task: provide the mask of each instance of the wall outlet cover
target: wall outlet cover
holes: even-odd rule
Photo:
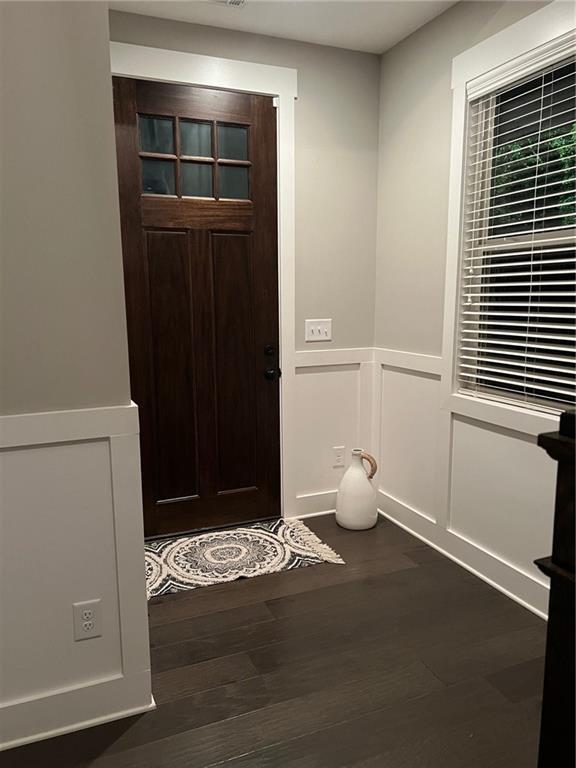
[[[332,451],[333,463],[333,467],[345,467],[345,453],[346,451],[345,446],[333,446]]]
[[[80,641],[102,636],[102,618],[101,599],[95,599],[87,601],[79,602],[73,604],[73,613],[74,641]]]

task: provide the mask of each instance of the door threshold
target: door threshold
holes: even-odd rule
[[[269,522],[280,519],[283,515],[278,515],[269,517],[252,519],[241,523],[236,523],[192,529],[180,532],[154,535],[144,537],[145,542],[154,540],[174,538],[178,538],[186,536],[192,536],[216,531],[236,528],[259,523]]]

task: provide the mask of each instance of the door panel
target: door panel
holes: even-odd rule
[[[155,435],[154,452],[156,472],[157,502],[198,495],[198,473],[196,406],[194,351],[192,339],[192,305],[187,234],[178,232],[148,232],[146,236],[149,280],[154,384],[153,418]]]
[[[144,515],[146,536],[176,533],[279,516],[280,510],[278,343],[278,311],[275,111],[272,98],[114,77],[114,87],[120,199],[132,395],[140,410]]]
[[[216,360],[216,388],[218,448],[218,492],[258,487],[254,439],[257,433],[256,412],[258,405],[256,400],[254,319],[252,310],[254,302],[251,255],[251,236],[243,234],[215,234],[212,238],[212,248],[214,291]]]

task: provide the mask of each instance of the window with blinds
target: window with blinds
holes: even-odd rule
[[[576,180],[576,89],[574,60],[568,60],[510,86],[472,101],[469,106],[466,163],[458,347],[458,382],[461,391],[489,398],[559,408],[575,404]]]

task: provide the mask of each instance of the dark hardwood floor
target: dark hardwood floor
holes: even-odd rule
[[[384,519],[370,532],[350,532],[339,529],[331,515],[305,521],[347,561],[345,566],[325,564],[154,599],[150,605],[153,688],[158,707],[154,712],[13,750],[1,756],[2,768],[197,768],[224,764],[229,768],[532,768],[536,766],[545,633],[543,621]]]

